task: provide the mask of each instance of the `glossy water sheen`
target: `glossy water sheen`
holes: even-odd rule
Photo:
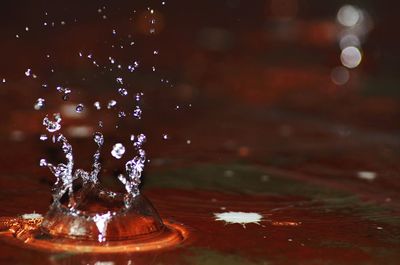
[[[103,133],[111,137],[105,149],[110,158],[104,161],[107,171],[102,182],[110,189],[126,189],[117,178],[124,168],[113,173],[115,159],[110,154],[114,143],[131,144],[121,141],[143,130],[148,138],[146,149],[149,162],[142,179],[142,192],[156,207],[161,218],[186,227],[187,235],[183,244],[157,251],[137,252],[131,249],[116,253],[82,253],[35,248],[12,239],[9,232],[1,232],[0,264],[29,264],[224,265],[290,265],[294,264],[377,265],[386,264],[397,265],[400,258],[400,204],[399,185],[400,159],[398,78],[399,35],[394,33],[398,20],[397,2],[368,1],[356,3],[370,13],[374,22],[373,29],[361,44],[363,59],[356,69],[341,67],[339,40],[344,29],[337,23],[336,14],[344,1],[186,1],[166,1],[167,9],[157,8],[155,12],[162,21],[156,45],[160,50],[157,63],[150,63],[155,49],[146,43],[148,29],[142,20],[149,4],[138,1],[117,1],[118,5],[99,6],[97,1],[83,1],[60,8],[58,1],[45,3],[49,14],[37,17],[33,11],[42,8],[36,1],[2,9],[0,50],[3,55],[0,76],[5,82],[0,83],[2,121],[0,131],[0,216],[9,218],[35,212],[44,215],[49,207],[54,176],[45,169],[36,167],[43,154],[58,161],[63,157],[48,141],[41,141],[43,112],[32,108],[43,93],[55,85],[42,86],[41,78],[68,79],[62,90],[51,93],[44,103],[50,113],[57,113],[59,106],[50,105],[67,95],[73,102],[72,110],[80,103],[97,119],[93,122],[82,114],[80,118],[63,116],[63,127],[77,157],[77,168],[90,169],[96,147],[91,138],[101,122]],[[82,61],[76,50],[82,50],[86,58],[92,48],[116,68],[120,55],[129,55],[129,72],[156,67],[157,80],[144,75],[131,81],[146,92],[140,128],[134,121],[123,119],[116,135],[114,119],[124,98],[141,96],[130,90],[126,97],[119,94],[116,87],[110,88],[109,80],[115,81],[115,72],[100,74],[97,67]],[[227,223],[216,219],[215,214],[226,212],[258,213],[263,217],[259,223]],[[140,37],[124,44],[124,48],[110,48],[124,29],[138,32]],[[56,22],[58,27],[42,29],[42,22]],[[99,116],[102,111],[115,111],[113,118]],[[135,7],[137,14],[135,23],[128,21]],[[111,99],[119,101],[108,110],[107,105]],[[84,124],[90,127],[89,133],[80,133]],[[77,87],[81,88],[82,93],[66,92]],[[39,39],[29,34],[36,30],[41,34]],[[115,24],[124,25],[112,35]],[[104,44],[98,38],[110,36]],[[127,46],[134,47],[132,52],[125,52]],[[31,71],[29,77],[24,74],[29,67]],[[41,55],[50,53],[51,60]],[[136,109],[131,105],[129,115]],[[1,225],[2,231],[9,227]]]

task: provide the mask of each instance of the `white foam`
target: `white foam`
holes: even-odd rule
[[[258,213],[246,212],[235,212],[229,211],[231,212],[215,213],[214,212],[215,220],[218,221],[223,221],[227,223],[228,224],[240,224],[244,226],[244,228],[246,224],[254,223],[255,224],[260,224],[260,223],[262,219],[262,215]]]
[[[40,214],[36,213],[31,213],[29,214],[24,214],[23,213],[22,218],[26,220],[33,219],[39,219],[44,217]]]

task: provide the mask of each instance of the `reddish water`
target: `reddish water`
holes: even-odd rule
[[[267,1],[256,1],[250,5],[241,0],[239,7],[226,9],[227,2],[234,6],[235,1],[211,2],[176,1],[159,14],[164,18],[163,31],[159,34],[160,55],[158,65],[163,76],[170,76],[175,87],[167,89],[154,89],[159,85],[144,77],[135,81],[148,90],[145,116],[139,127],[147,133],[149,140],[146,146],[151,160],[145,171],[143,191],[160,213],[161,218],[175,225],[186,236],[182,244],[162,250],[139,252],[130,248],[118,253],[77,253],[73,247],[63,251],[54,247],[36,248],[12,239],[9,233],[1,233],[0,264],[136,264],[210,265],[299,264],[397,264],[400,259],[400,201],[399,162],[400,158],[398,76],[391,71],[397,67],[399,36],[389,31],[398,20],[395,5],[372,3],[365,7],[374,15],[375,27],[364,46],[364,57],[361,66],[351,72],[351,80],[344,86],[336,86],[331,81],[331,70],[339,64],[338,31],[334,16],[342,3],[338,1],[322,2],[317,1],[299,2],[299,10],[294,20],[283,22],[272,17]],[[18,42],[14,35],[36,21],[42,21],[35,11],[42,12],[44,7],[35,3],[2,9],[2,30],[0,49],[6,62],[0,68],[7,81],[0,89],[0,110],[3,116],[0,131],[0,217],[14,217],[31,212],[46,213],[51,201],[50,188],[54,180],[47,171],[38,167],[38,161],[45,155],[55,159],[58,155],[53,146],[38,142],[43,114],[33,110],[32,105],[43,92],[40,82],[25,78],[24,71],[30,66],[42,76],[52,78],[43,62],[43,50],[54,51],[58,78],[66,78],[83,92],[73,99],[74,103],[89,100],[94,94],[100,99],[110,98],[116,91],[107,88],[107,75],[87,82],[79,81],[81,76],[96,76],[96,71],[74,59],[76,50],[92,49],[106,56],[111,51],[96,40],[116,24],[125,26],[122,11],[131,10],[136,3],[121,2],[114,8],[108,6],[111,19],[101,23],[97,16],[97,3],[86,1],[78,6],[72,4],[62,8],[46,2],[45,9],[65,18],[77,15],[80,25],[41,33],[40,38],[28,34]],[[229,211],[260,213],[264,217],[259,224],[228,224],[215,220],[214,214]],[[94,148],[91,142],[75,135],[72,141],[82,167],[88,166]],[[122,135],[129,135],[138,124],[125,122],[117,132],[106,128],[111,143]],[[65,128],[70,131],[80,125],[96,126],[90,119],[65,118]],[[134,31],[139,34],[137,52],[143,55],[143,62],[148,61],[142,29],[139,22]],[[110,187],[117,185],[111,179],[113,163],[108,160],[102,181]],[[49,113],[59,108],[59,95],[51,92],[47,99]],[[177,105],[193,107],[180,111],[173,109]],[[168,133],[170,141],[162,140],[162,133]]]

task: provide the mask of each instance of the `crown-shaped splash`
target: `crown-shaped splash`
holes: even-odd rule
[[[146,152],[142,149],[147,137],[143,134],[131,135],[131,141],[137,155],[125,163],[125,174],[119,174],[118,179],[125,187],[125,193],[109,191],[101,187],[98,176],[101,170],[100,156],[104,141],[104,136],[99,132],[93,133],[93,139],[98,147],[93,156],[93,163],[91,171],[74,168],[74,159],[72,146],[64,135],[60,133],[62,119],[60,113],[55,113],[52,120],[47,115],[43,120],[43,124],[48,132],[52,134],[51,138],[53,143],[62,145],[60,146],[67,162],[55,164],[48,163],[45,159],[40,160],[40,165],[48,167],[56,178],[52,193],[53,197],[53,202],[43,222],[43,228],[51,234],[56,236],[79,237],[91,240],[95,239],[102,243],[110,238],[125,237],[130,237],[157,231],[162,228],[163,224],[157,213],[148,201],[140,195],[139,187],[142,173],[146,159]],[[116,143],[111,154],[120,158],[121,148],[126,148]],[[112,224],[112,233],[106,229]],[[75,183],[80,183],[79,188],[75,188]],[[63,202],[63,198],[67,198],[67,202]]]

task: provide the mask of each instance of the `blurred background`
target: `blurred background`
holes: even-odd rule
[[[397,1],[238,0],[94,1],[17,1],[0,2],[0,111],[1,115],[0,134],[0,202],[2,215],[14,215],[22,212],[47,210],[53,177],[47,169],[39,167],[39,160],[44,157],[52,161],[62,160],[59,148],[50,141],[39,141],[40,134],[45,133],[42,122],[44,115],[60,111],[63,117],[62,130],[73,144],[77,167],[89,168],[95,147],[91,139],[93,132],[100,130],[106,135],[103,182],[113,186],[111,177],[121,172],[123,165],[109,154],[115,142],[128,143],[130,134],[146,133],[148,140],[145,147],[149,160],[145,170],[143,188],[163,216],[171,216],[202,231],[215,231],[197,244],[219,251],[264,260],[275,260],[284,247],[288,255],[275,264],[288,264],[301,256],[305,265],[325,258],[335,264],[395,264],[399,257],[400,180],[400,143],[399,132],[400,96],[398,64],[400,57],[399,11]],[[301,220],[312,225],[300,229],[296,236],[301,244],[287,249],[289,230],[270,235],[275,243],[265,249],[249,244],[235,247],[215,238],[228,227],[213,223],[211,213],[222,209],[259,210],[284,205],[293,210],[277,218]],[[119,115],[119,110],[133,111],[136,93],[144,93],[139,104],[144,114],[140,120]],[[117,93],[119,76],[123,78],[129,97],[122,98]],[[25,191],[42,197],[36,202],[26,203]],[[205,253],[215,264],[237,264]],[[255,238],[262,232],[255,232],[243,242],[266,242]],[[118,99],[118,107],[110,110],[105,107],[111,99]],[[226,238],[233,238],[244,231],[238,226]],[[57,87],[72,89],[64,101],[65,91],[57,91]],[[37,107],[39,97],[45,100],[44,107]],[[97,101],[104,107],[99,112],[93,104]],[[304,183],[319,186],[302,190]],[[133,155],[134,150],[127,150],[124,159]],[[75,112],[79,103],[84,105],[83,111]],[[23,181],[27,187],[21,189],[18,181]],[[203,223],[194,218],[201,215]],[[225,205],[214,203],[223,200]],[[188,215],[194,208],[196,213]]]
[[[257,156],[258,143],[265,143],[267,150],[273,147],[267,143],[283,139],[276,153],[294,146],[289,140],[294,131],[291,123],[298,120],[311,120],[332,127],[339,136],[347,136],[356,128],[397,134],[398,130],[399,99],[397,66],[399,55],[399,36],[396,32],[397,14],[395,3],[390,4],[374,1],[328,1],[275,0],[259,1],[222,0],[217,1],[86,1],[82,3],[57,1],[2,1],[0,15],[1,38],[0,47],[3,62],[0,66],[2,124],[0,128],[2,145],[13,150],[16,157],[10,159],[9,154],[3,154],[1,169],[7,171],[28,169],[36,170],[38,159],[45,147],[38,139],[43,130],[41,121],[46,114],[61,111],[64,117],[65,133],[77,142],[91,135],[100,119],[106,120],[103,131],[115,138],[126,138],[126,134],[143,131],[149,134],[148,151],[150,156],[190,161]],[[123,76],[132,92],[144,92],[143,120],[117,119],[114,114],[96,112],[92,105],[97,100],[109,100],[116,96],[115,76]],[[111,59],[124,63],[141,62],[135,74],[104,65]],[[68,101],[63,101],[56,90],[58,86],[71,88],[73,92]],[[46,99],[46,108],[38,111],[33,108],[38,98]],[[148,16],[150,7],[154,10],[155,30],[150,34],[152,25]],[[78,114],[73,111],[79,102],[88,106],[83,113]],[[28,160],[19,158],[23,152],[29,152]],[[78,151],[79,155],[90,157],[91,152]],[[304,129],[311,130],[309,125],[303,125]]]

